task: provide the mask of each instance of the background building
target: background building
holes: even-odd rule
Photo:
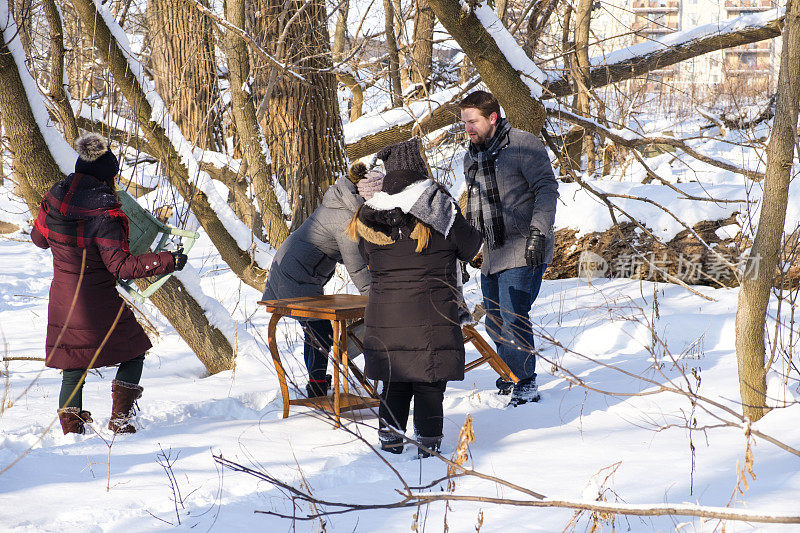
[[[749,14],[765,11],[775,7],[771,0],[610,0],[599,5],[593,14],[592,29],[601,43],[589,55],[596,55],[629,45],[660,40],[671,33]],[[690,85],[712,86],[722,84],[729,86],[743,85],[756,90],[773,88],[777,78],[780,49],[778,38],[707,54],[652,73],[647,80],[683,87]]]

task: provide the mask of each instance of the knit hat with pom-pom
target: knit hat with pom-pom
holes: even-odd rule
[[[78,153],[78,158],[75,165],[75,172],[93,176],[99,180],[111,184],[119,171],[119,163],[116,157],[111,151],[105,138],[96,133],[89,133],[75,140],[75,148]]]
[[[376,154],[376,158],[383,161],[385,170],[387,174],[393,171],[412,171],[430,177],[431,174],[427,164],[422,155],[423,149],[419,138],[413,138],[409,140],[385,147]]]

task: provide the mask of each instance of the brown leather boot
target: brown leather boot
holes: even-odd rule
[[[85,423],[89,423],[93,422],[90,412],[78,409],[77,407],[69,407],[58,410],[59,419],[64,434],[72,433],[83,434],[85,433]]]
[[[135,414],[134,402],[142,395],[143,388],[139,385],[117,380],[112,380],[112,411],[109,423],[108,428],[116,433],[136,433],[136,428],[129,422]]]

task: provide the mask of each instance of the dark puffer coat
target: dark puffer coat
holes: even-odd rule
[[[368,294],[370,283],[369,273],[357,249],[357,245],[346,237],[344,231],[363,200],[354,184],[346,177],[342,177],[324,193],[322,204],[310,215],[296,231],[292,232],[279,248],[271,265],[263,296],[263,300],[323,295],[324,287],[333,276],[337,263],[344,263],[353,282],[362,294]]]
[[[49,294],[48,323],[46,340],[47,366],[63,369],[97,368],[127,361],[145,353],[151,346],[151,342],[117,292],[116,280],[153,276],[174,271],[174,260],[171,252],[149,253],[133,257],[128,250],[128,222],[111,187],[91,176],[76,173],[55,184],[44,198],[31,237],[36,246],[52,249],[54,275]],[[85,251],[85,267],[80,274]],[[116,326],[112,327],[118,314]]]
[[[457,214],[447,237],[431,228],[428,246],[420,252],[415,251],[423,224],[414,217],[398,211],[378,211],[364,205],[358,214],[356,222],[359,239],[359,249],[369,267],[372,281],[365,319],[366,330],[364,342],[365,371],[368,378],[387,381],[420,382],[462,380],[464,376],[465,353],[459,321],[457,263],[456,259],[471,260],[480,249],[481,239],[479,232],[468,224],[461,213]],[[387,217],[402,218],[387,224]]]

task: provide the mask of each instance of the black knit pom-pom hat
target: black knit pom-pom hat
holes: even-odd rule
[[[119,172],[119,163],[116,157],[109,148],[107,140],[97,133],[90,133],[78,138],[75,142],[75,148],[78,153],[78,158],[75,165],[75,172],[90,175],[109,184],[113,184],[114,178]]]
[[[385,147],[376,154],[376,158],[383,161],[385,170],[387,174],[393,171],[414,171],[427,177],[431,177],[430,171],[427,164],[422,155],[422,148],[420,138],[414,138],[407,141]]]
[[[422,181],[428,182],[428,176],[413,170],[391,170],[383,177],[382,192],[392,195],[397,194],[404,190],[412,184]]]

